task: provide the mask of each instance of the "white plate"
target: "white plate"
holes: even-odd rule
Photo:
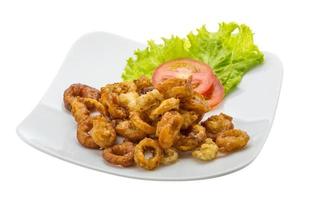
[[[234,117],[236,127],[247,131],[251,137],[250,141],[246,149],[215,160],[211,162],[200,162],[191,158],[182,158],[175,164],[167,166],[162,166],[153,171],[146,171],[138,167],[124,168],[115,167],[107,164],[101,157],[101,151],[84,148],[77,143],[76,136],[76,124],[70,114],[63,107],[62,96],[64,91],[70,84],[78,82],[87,84],[98,88],[104,84],[119,81],[127,58],[132,55],[135,49],[144,47],[144,45],[116,35],[100,32],[85,35],[74,44],[54,81],[38,105],[22,123],[18,126],[17,131],[21,139],[30,145],[44,152],[67,161],[89,168],[121,176],[143,179],[162,180],[187,180],[209,178],[226,174],[242,168],[254,160],[261,150],[269,133],[274,117],[280,91],[282,79],[282,65],[279,59],[271,53],[265,53],[265,63],[255,68],[246,74],[236,90],[227,97],[222,105],[215,111],[207,114],[207,116],[215,113],[224,112]]]

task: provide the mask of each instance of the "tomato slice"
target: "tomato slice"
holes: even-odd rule
[[[192,77],[192,84],[195,85],[194,90],[195,91],[201,94],[204,94],[212,85],[215,78],[212,70],[210,66],[204,63],[195,60],[189,59],[179,59],[171,61],[165,63],[161,65],[155,70],[153,75],[152,80],[154,86],[158,85],[161,82],[167,79],[172,77],[186,79],[190,77]]]
[[[213,83],[210,89],[204,94],[203,95],[208,99],[208,103],[210,107],[210,108],[214,109],[213,108],[217,107],[218,104],[223,100],[225,93],[224,94],[224,89],[221,83],[216,76],[212,77],[214,78]]]
[[[210,66],[204,63],[195,60],[189,59],[179,59],[167,62],[159,66],[155,71],[153,75],[152,80],[154,86],[167,79],[175,77],[176,78],[189,79],[187,78],[192,77],[192,84],[195,85],[194,90],[195,91],[203,95],[208,99],[208,103],[211,108],[215,108],[222,101],[224,97],[224,89],[221,83],[218,79],[214,74]]]

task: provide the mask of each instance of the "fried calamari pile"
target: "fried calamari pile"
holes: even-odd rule
[[[202,122],[203,115],[209,111],[208,101],[202,96],[194,91],[190,80],[174,78],[168,79],[154,87],[149,79],[144,77],[134,81],[107,84],[99,90],[83,84],[74,84],[64,91],[64,107],[71,112],[77,124],[77,141],[86,148],[101,149],[103,158],[110,164],[125,167],[135,165],[151,171],[161,165],[167,165],[176,162],[181,152],[190,151],[193,157],[204,161],[216,159],[219,153],[230,153],[242,149],[247,145],[249,138],[246,132],[234,128],[232,117],[224,114],[215,115]],[[122,143],[117,142],[118,137],[123,139]]]

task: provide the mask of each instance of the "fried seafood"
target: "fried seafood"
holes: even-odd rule
[[[137,88],[137,92],[140,94],[145,94],[150,91],[154,89],[154,88],[150,79],[149,79],[145,76],[141,76],[139,79],[135,80],[134,81],[135,84]]]
[[[199,118],[199,116],[196,112],[192,111],[187,111],[181,110],[180,112],[183,118],[183,123],[181,129],[183,130],[188,128],[197,122]]]
[[[76,97],[84,97],[91,98],[97,100],[100,98],[100,91],[94,88],[83,84],[78,83],[70,85],[64,92],[63,97],[63,99],[65,108],[70,111],[72,107],[71,104]]]
[[[116,129],[116,133],[121,136],[133,142],[137,142],[141,140],[147,136],[147,134],[134,126],[132,122],[130,120],[126,120],[118,123],[115,128]]]
[[[90,117],[85,120],[79,123],[78,122],[77,131],[77,139],[79,143],[83,146],[87,148],[98,149],[99,147],[94,141],[92,137],[91,136],[90,132],[93,127],[93,117]]]
[[[225,114],[213,115],[203,122],[200,122],[205,114],[209,109],[208,101],[200,94],[192,90],[197,85],[189,79],[170,78],[160,83],[154,87],[149,79],[144,76],[137,80],[112,84],[108,84],[101,88],[100,92],[96,89],[80,84],[72,84],[64,93],[64,106],[70,111],[77,123],[77,139],[82,146],[93,149],[103,149],[102,156],[107,162],[117,166],[128,167],[135,164],[140,167],[149,170],[157,168],[160,164],[167,165],[177,161],[180,152],[191,151],[192,156],[200,160],[208,161],[216,158],[219,152],[229,153],[244,148],[249,141],[249,137],[246,132],[234,128],[232,117]],[[123,143],[115,144],[117,136],[123,138]]]
[[[101,95],[100,102],[108,108],[108,112],[111,118],[114,119],[123,119],[127,117],[127,113],[126,109],[121,106],[119,102],[118,94],[114,93],[106,92],[102,92]]]
[[[218,115],[214,115],[208,118],[206,121],[202,122],[202,124],[206,129],[207,135],[208,137],[213,139],[213,141],[215,141],[217,137],[218,133],[219,133],[226,130],[233,129],[234,127],[233,123],[232,122],[232,117],[229,116],[225,114],[222,113]]]
[[[164,100],[163,95],[157,90],[155,89],[151,91],[146,93],[146,94],[139,96],[136,100],[136,105],[137,103],[135,110],[139,112],[143,112],[148,110],[153,107],[160,105],[161,101],[163,101]]]
[[[183,123],[183,119],[181,115],[181,114],[176,111],[171,111],[165,113],[157,124],[156,135],[158,137],[159,145],[164,149],[170,148],[175,143],[179,136],[181,127]]]
[[[114,165],[120,165],[118,166],[128,167],[133,165],[134,163],[134,147],[133,143],[129,142],[124,142],[120,144],[117,144],[109,148],[104,149],[102,155],[105,160],[110,163]]]
[[[166,165],[171,164],[177,161],[178,157],[178,152],[173,148],[167,148],[169,149],[164,149],[163,152],[163,156],[161,160],[161,164],[162,164]]]
[[[207,100],[201,94],[194,92],[192,97],[183,101],[181,104],[181,108],[185,110],[188,110],[193,111],[199,114],[203,114],[209,111],[209,105]]]
[[[179,108],[180,100],[175,98],[170,98],[161,102],[161,103],[158,107],[153,110],[152,111],[149,116],[150,118],[150,119],[154,120],[165,113],[171,110],[178,110]]]
[[[92,114],[97,111],[100,115],[107,116],[107,111],[106,109],[101,103],[94,99],[90,98],[84,98],[78,97],[74,99],[71,104],[71,112],[74,117],[76,122],[78,123],[85,120],[86,119]]]
[[[113,145],[116,139],[116,133],[111,122],[102,116],[97,116],[93,118],[93,126],[91,130],[90,129],[90,134],[94,142],[101,148],[105,148],[109,147]]]
[[[106,117],[108,116],[108,113],[106,107],[98,101],[94,99],[90,98],[78,98],[78,100],[79,100],[83,103],[84,103],[87,108],[91,113],[93,112],[97,112],[102,115]]]
[[[163,94],[165,98],[170,98],[172,97],[182,99],[187,99],[192,97],[193,93],[191,81],[191,79],[184,79],[174,78],[170,78],[157,85],[156,88],[157,90],[158,88],[159,92]]]
[[[132,81],[129,81],[125,82],[121,82],[110,84],[108,84],[101,88],[101,93],[114,93],[119,95],[120,94],[131,92],[136,92],[137,89],[136,84]]]
[[[119,95],[119,101],[120,105],[128,109],[128,111],[134,111],[136,107],[136,101],[139,96],[140,95],[136,92],[127,92],[129,93],[124,93]]]
[[[71,103],[71,112],[76,122],[79,123],[86,120],[90,115],[90,112],[84,103],[82,102],[77,98],[75,98]]]
[[[182,134],[181,135],[177,141],[175,145],[176,148],[181,151],[190,151],[195,149],[201,144],[204,142],[207,136],[206,137],[206,132],[204,127],[198,124],[197,124],[193,126],[189,132],[186,132],[186,135]]]
[[[142,140],[135,146],[134,157],[134,159],[136,163],[138,166],[148,170],[152,170],[159,166],[160,163],[162,159],[163,154],[162,150],[157,141],[154,140],[150,138],[146,138]],[[153,155],[150,157],[148,159],[146,155],[145,155],[148,151],[149,152]]]
[[[211,138],[207,138],[203,144],[197,149],[192,152],[192,156],[198,159],[205,161],[207,161],[215,159],[217,156],[218,151],[218,147],[213,141]]]
[[[101,94],[100,101],[103,105],[107,106],[109,114],[110,114],[111,118],[116,119],[123,119],[127,117],[127,112],[125,108],[121,106],[120,99],[119,101],[119,96],[120,94],[124,94],[130,92],[136,92],[137,87],[134,83],[130,81],[131,82],[123,82],[111,84],[107,84],[107,85],[101,88]]]
[[[156,128],[153,126],[144,121],[140,115],[140,113],[138,112],[131,112],[129,117],[131,122],[132,122],[134,126],[143,132],[147,134],[154,134],[156,132]]]
[[[216,141],[216,143],[218,146],[220,151],[222,152],[229,153],[244,148],[247,144],[249,140],[249,138],[248,134],[244,131],[237,129],[229,129],[231,130],[226,130],[218,134]]]

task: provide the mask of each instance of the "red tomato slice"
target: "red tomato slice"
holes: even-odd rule
[[[216,76],[214,76],[214,80],[211,88],[204,94],[202,94],[208,98],[208,103],[211,109],[216,108],[219,103],[223,100],[225,94],[224,93],[224,89],[221,83]]]
[[[170,61],[163,64],[158,67],[154,72],[152,79],[153,85],[155,86],[161,82],[169,78],[175,77],[178,78],[186,79],[192,76],[192,84],[196,85],[197,86],[193,89],[198,93],[203,94],[211,87],[215,78],[212,70],[210,66],[204,63],[195,60],[189,59],[179,59],[171,61]]]

